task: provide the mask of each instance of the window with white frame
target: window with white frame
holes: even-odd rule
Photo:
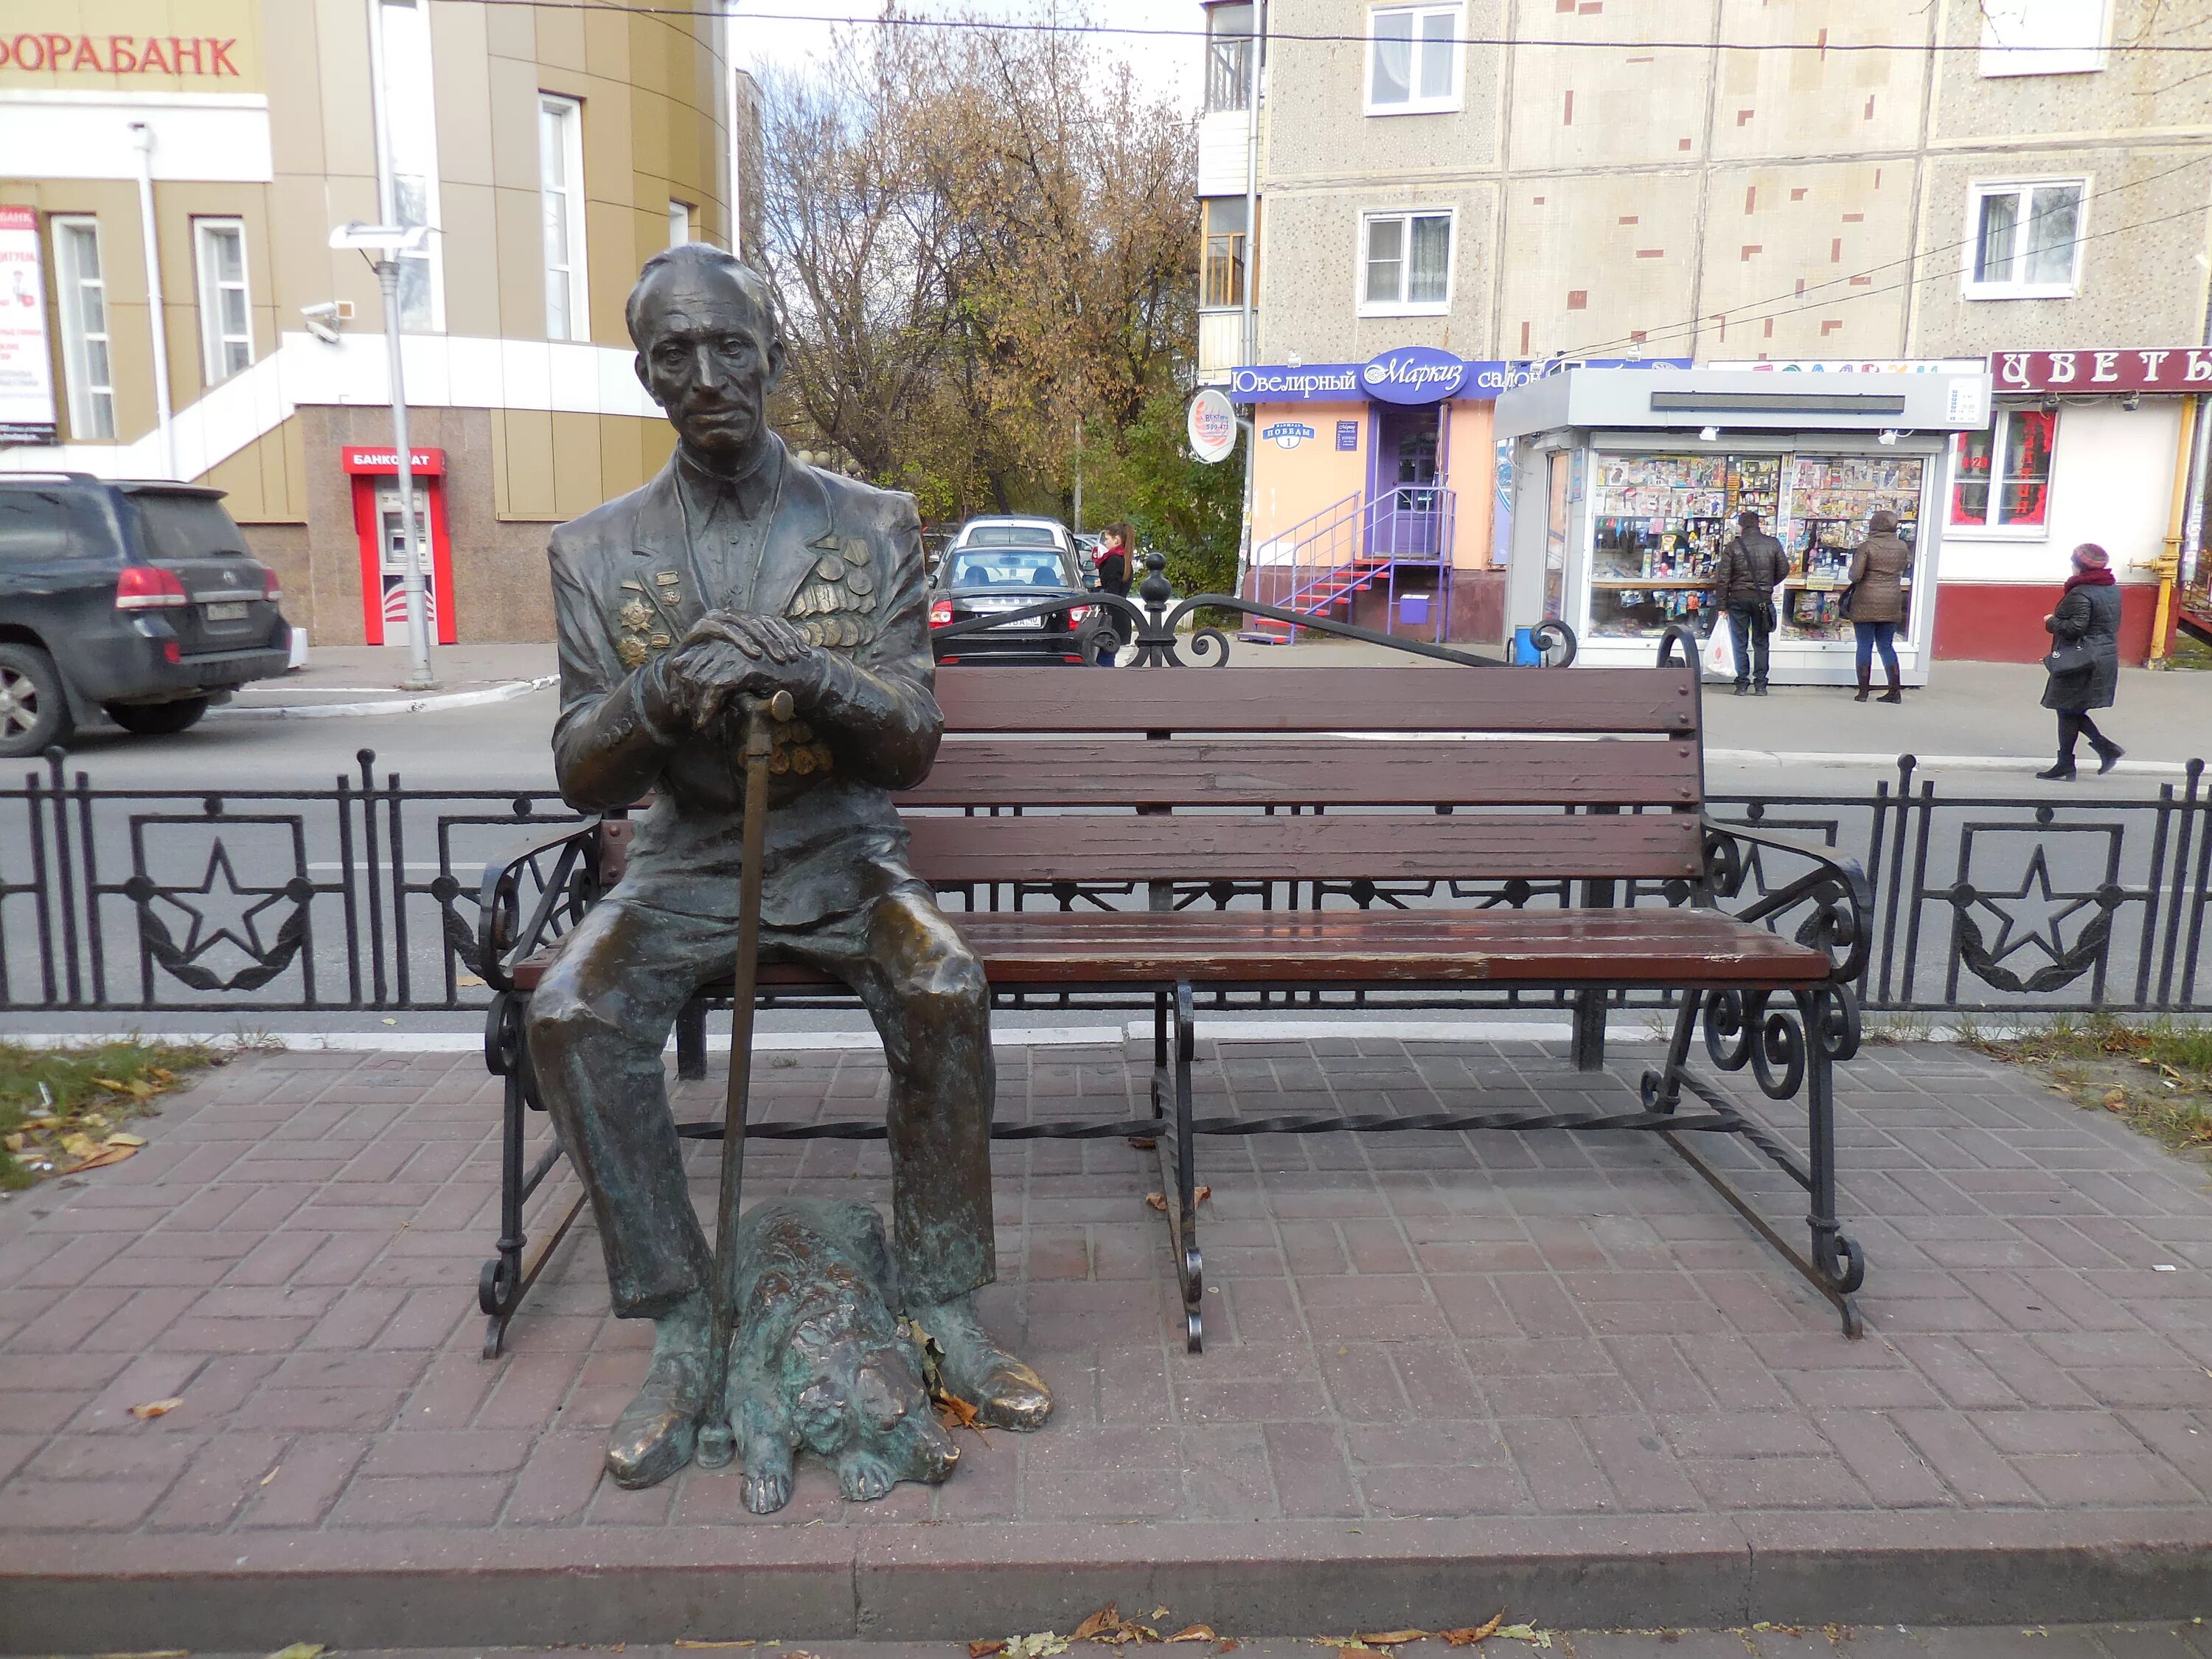
[[[2057,416],[2055,410],[2035,408],[1999,408],[1985,429],[1955,435],[1948,522],[1954,530],[1981,531],[2041,538],[2047,526]]]
[[[206,385],[214,385],[247,368],[253,359],[243,224],[239,219],[201,218],[194,222],[204,371]]]
[[[104,272],[97,220],[91,216],[57,216],[51,220],[71,438],[81,440],[112,439],[116,434],[113,384]]]
[[[1255,5],[1245,0],[1241,3],[1215,4],[1206,15],[1207,57],[1203,108],[1206,113],[1246,110],[1249,106]]]
[[[2104,70],[2111,24],[2112,0],[1980,0],[1982,30],[1979,70],[1985,76],[2088,73]]]
[[[1966,296],[1977,299],[2069,297],[2076,291],[2085,180],[2074,179],[1975,185],[1969,194],[1969,245],[1972,253],[1966,270]]]
[[[394,222],[400,225],[438,227],[440,221],[434,85],[428,0],[380,0],[383,48],[378,92],[383,102]],[[442,266],[437,236],[432,235],[418,249],[399,254],[400,327],[405,331],[438,331],[443,328]]]
[[[576,99],[542,94],[539,101],[540,160],[547,337],[556,340],[588,339],[581,149],[581,105]]]
[[[1362,220],[1360,312],[1365,315],[1441,314],[1449,305],[1454,216],[1449,210],[1368,214]]]
[[[672,247],[682,246],[696,240],[696,210],[692,204],[672,198],[668,204],[668,227],[669,246]]]
[[[1204,245],[1201,271],[1201,306],[1209,309],[1243,305],[1248,265],[1247,198],[1241,197],[1209,198],[1204,204]]]
[[[1414,113],[1457,110],[1461,100],[1462,7],[1461,3],[1376,7],[1370,11],[1366,112],[1371,115]]]

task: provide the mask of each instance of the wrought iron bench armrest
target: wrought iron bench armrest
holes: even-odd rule
[[[1747,825],[1720,822],[1707,817],[1703,821],[1705,882],[1709,897],[1717,904],[1737,898],[1751,870],[1741,848],[1747,844],[1810,861],[1812,870],[1764,893],[1730,914],[1738,921],[1757,924],[1805,904],[1813,908],[1793,934],[1799,943],[1826,951],[1831,960],[1831,981],[1855,981],[1863,970],[1869,946],[1873,892],[1862,864],[1805,836]]]
[[[495,993],[513,990],[511,967],[545,945],[547,928],[565,911],[571,925],[599,895],[598,859],[602,823],[595,821],[516,843],[485,863],[480,890],[477,951],[481,975]],[[526,921],[521,916],[523,881],[534,872],[541,884],[538,901]],[[557,852],[550,876],[538,861]]]

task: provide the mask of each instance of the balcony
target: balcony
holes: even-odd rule
[[[1240,309],[1200,311],[1198,320],[1198,379],[1201,384],[1220,384],[1227,382],[1231,370],[1240,365],[1242,348]]]

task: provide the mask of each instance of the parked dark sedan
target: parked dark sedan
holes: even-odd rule
[[[946,639],[935,632],[957,623],[1006,613],[1056,599],[1087,597],[1073,553],[1042,541],[1032,545],[958,547],[946,555],[930,592],[930,617],[936,661],[1030,665],[1087,664],[1097,656],[1097,606],[1078,604],[1060,612],[1041,614]]]
[[[99,708],[128,731],[143,733],[181,732],[243,683],[286,672],[292,630],[281,612],[276,574],[248,555],[241,532],[222,505],[222,490],[177,483],[104,481],[82,473],[0,475],[0,757],[21,757],[64,742]]]

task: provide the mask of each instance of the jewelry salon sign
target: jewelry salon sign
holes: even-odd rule
[[[1395,404],[1422,405],[1462,396],[1486,399],[1541,375],[1570,368],[1690,368],[1692,359],[1626,359],[1529,361],[1466,360],[1436,348],[1414,346],[1383,353],[1364,363],[1296,364],[1241,367],[1231,371],[1231,397],[1239,403],[1348,402],[1363,398]]]

